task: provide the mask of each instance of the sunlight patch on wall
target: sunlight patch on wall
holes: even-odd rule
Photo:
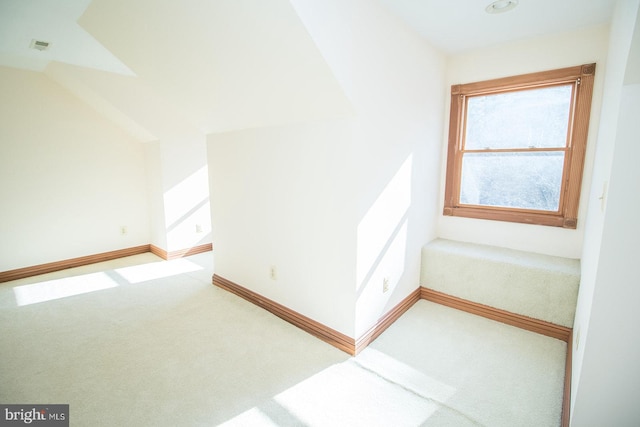
[[[22,306],[44,302],[106,289],[117,287],[118,284],[103,272],[96,273],[41,282],[33,284],[18,286],[13,289],[17,305]]]
[[[208,168],[206,165],[201,168],[168,190],[164,194],[166,224],[168,228],[174,227],[176,223],[180,222],[196,207],[209,198],[208,175]]]
[[[356,337],[365,332],[371,325],[371,321],[376,321],[385,310],[386,305],[404,272],[408,227],[408,222],[405,217],[393,233],[387,245],[382,252],[358,291],[356,306],[357,315],[355,321]]]
[[[402,165],[360,222],[357,229],[357,280],[356,285],[358,290],[369,283],[374,273],[378,271],[385,276],[394,276],[390,279],[397,281],[404,268],[404,255],[405,247],[401,244],[394,244],[403,229],[406,237],[406,215],[411,204],[412,155],[410,155]],[[392,256],[385,256],[392,246],[398,253]]]
[[[209,199],[208,198],[202,201],[200,205],[183,218],[171,228],[167,231],[167,241],[170,248],[174,248],[181,249],[194,247],[211,233],[210,217],[211,219]]]
[[[406,250],[408,234],[408,214],[411,203],[412,181],[412,155],[409,155],[361,220],[357,228],[356,301],[355,335],[358,336],[365,332],[382,314],[394,290],[404,274],[406,262]]]
[[[117,269],[114,271],[130,283],[134,284],[157,279],[169,277],[185,273],[202,270],[204,267],[183,258],[173,260],[164,262],[156,262]]]
[[[167,238],[167,251],[190,248],[207,239],[211,231],[211,224],[208,175],[208,168],[206,165],[201,168],[164,193],[165,223]]]

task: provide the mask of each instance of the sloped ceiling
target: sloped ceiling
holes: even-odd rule
[[[0,0],[0,64],[35,71],[43,71],[52,60],[123,74],[132,75],[131,71],[117,58],[77,24],[77,20],[84,12],[91,0],[67,0],[61,1],[39,0]],[[36,39],[52,43],[51,48],[45,51],[30,49],[32,39]]]
[[[168,141],[174,141],[182,139],[193,140],[202,134],[184,117],[180,111],[159,95],[140,78],[133,76],[127,76],[84,67],[80,67],[59,62],[53,62],[46,67],[44,73],[49,77],[73,93],[104,116],[121,127],[142,142],[148,142],[161,139]]]
[[[289,2],[285,0],[186,0],[178,2],[158,2],[154,0],[94,0],[79,21],[80,25],[125,63],[142,80],[160,96],[177,109],[201,132],[206,133],[332,117],[341,117],[352,113],[350,104]]]
[[[42,71],[140,140],[191,138],[194,132],[200,134],[353,115],[351,103],[288,0],[192,0],[172,1],[142,0],[0,0],[0,65]],[[481,46],[608,22],[614,0],[520,0],[517,8],[505,14],[489,15],[483,11],[489,1],[469,0],[448,1],[422,0],[366,0],[381,2],[437,47],[449,53]],[[41,52],[27,48],[32,39],[43,39],[52,43],[48,51]]]
[[[351,105],[311,38],[287,0],[190,0],[163,2],[151,0],[67,0],[58,3],[46,0],[0,0],[0,65],[41,71],[140,141],[192,139],[214,132],[347,116],[353,114]],[[28,49],[32,38],[52,43],[48,51]]]

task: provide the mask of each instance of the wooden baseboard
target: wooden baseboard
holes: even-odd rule
[[[523,329],[561,340],[567,342],[567,348],[561,422],[561,427],[569,427],[572,359],[572,329],[520,315],[452,296],[423,287],[418,288],[386,314],[368,331],[356,340],[243,287],[215,274],[212,279],[213,284],[234,294],[264,309],[341,350],[351,355],[355,355],[364,349],[419,300],[423,299]]]
[[[166,260],[175,259],[213,250],[211,243],[186,249],[174,251],[168,253],[162,249],[154,245],[149,244],[86,256],[38,265],[0,272],[0,283],[34,276],[91,264],[125,257],[150,252]]]
[[[572,368],[572,355],[573,335],[572,333],[567,343],[567,350],[565,366],[565,375],[562,410],[561,427],[570,427],[571,394]]]
[[[378,320],[379,321],[357,340],[349,337],[305,316],[222,277],[214,274],[212,281],[214,285],[226,290],[264,309],[341,350],[351,355],[356,355],[372,342],[420,299],[420,290],[418,288]]]
[[[213,249],[212,242],[207,244],[199,245],[194,247],[168,252],[165,250],[152,244],[148,246],[150,246],[150,252],[161,258],[165,260],[170,260],[180,258],[197,254],[210,251]]]
[[[226,279],[214,273],[212,281],[214,285],[226,290],[264,309],[307,332],[343,351],[351,355],[355,355],[355,340],[341,333],[273,301]]]
[[[0,272],[0,283],[34,276],[81,266],[115,259],[140,254],[145,253],[150,251],[150,245],[142,245],[135,247],[117,250],[86,256],[65,260],[43,264],[7,271]]]
[[[559,339],[567,343],[567,349],[561,423],[561,427],[569,427],[572,362],[572,329],[466,300],[423,287],[418,288],[382,317],[378,321],[372,328],[356,340],[226,279],[214,274],[212,280],[213,284],[234,294],[270,312],[288,322],[351,355],[355,355],[364,349],[419,300],[423,299],[547,336]],[[144,245],[18,269],[0,272],[0,283],[52,272],[144,253],[151,252],[166,260],[188,256],[212,250],[212,244],[204,244],[192,248],[168,252],[154,245]]]
[[[449,295],[430,289],[423,287],[421,289],[421,298],[434,302],[503,323],[541,334],[568,342],[570,338],[572,330],[569,328],[544,321],[513,313]]]
[[[155,255],[165,260],[167,260],[168,254],[165,250],[150,243],[149,247],[149,251]]]
[[[190,256],[195,255],[201,253],[212,251],[213,247],[212,243],[207,243],[209,244],[204,244],[189,248],[169,252],[167,258],[169,260]]]
[[[391,310],[384,315],[374,326],[357,340],[355,346],[355,352],[356,354],[363,350],[408,310],[418,301],[420,300],[421,290],[422,289],[418,288],[404,299]]]

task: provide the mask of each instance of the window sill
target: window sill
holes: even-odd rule
[[[560,227],[570,229],[577,229],[577,219],[573,218],[566,218],[559,214],[553,214],[517,211],[498,209],[466,207],[445,207],[443,211],[443,215],[489,220],[509,222]]]

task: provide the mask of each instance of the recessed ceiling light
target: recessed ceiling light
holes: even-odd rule
[[[487,6],[485,10],[488,13],[493,14],[506,12],[515,8],[518,4],[518,0],[497,0]]]

